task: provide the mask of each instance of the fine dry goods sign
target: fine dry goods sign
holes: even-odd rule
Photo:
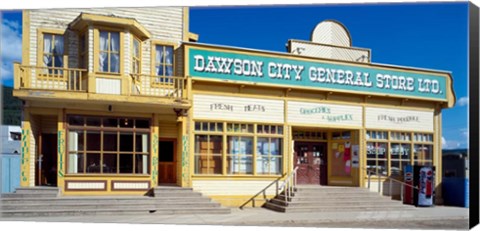
[[[362,107],[358,106],[342,105],[326,104],[289,101],[288,104],[288,123],[305,124],[318,124],[335,125],[358,126],[362,126]]]
[[[193,115],[195,119],[218,119],[225,120],[244,121],[259,122],[280,123],[284,123],[284,104],[283,100],[276,100],[253,98],[239,97],[208,95],[195,94],[193,98]]]
[[[366,107],[366,128],[389,129],[419,131],[433,131],[433,119],[434,115],[433,111],[419,111],[396,109],[386,108],[382,108]]]
[[[209,48],[200,48],[188,47],[188,75],[193,77],[210,78],[222,80],[241,81],[270,84],[295,86],[321,89],[325,90],[354,92],[378,95],[428,99],[438,101],[447,101],[447,74],[439,72],[422,72],[393,67],[368,64],[353,65],[348,63],[336,63],[324,61],[305,60],[292,56],[284,56],[251,51],[247,54],[230,51],[222,51]]]

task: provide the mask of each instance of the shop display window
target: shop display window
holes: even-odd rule
[[[68,147],[67,170],[67,174],[148,174],[149,159],[150,155],[149,149],[150,131],[150,120],[146,119],[124,118],[110,118],[91,116],[80,116],[74,115],[68,117],[68,134],[67,139]]]
[[[257,169],[256,170],[257,174],[281,174],[281,166],[282,140],[281,138],[277,138],[257,137],[257,154],[256,165]]]
[[[383,175],[387,175],[388,173],[387,157],[388,143],[378,142],[367,142],[367,168],[370,172],[370,174]]]
[[[368,130],[366,133],[367,144],[366,142],[367,162],[367,168],[379,174],[387,176],[403,176],[403,170],[405,166],[410,164],[429,165],[433,165],[433,134],[429,133],[400,132],[396,131],[374,131]]]
[[[199,121],[194,124],[195,130],[195,174],[216,174],[239,175],[281,175],[283,162],[283,134],[284,130],[282,125],[256,124],[245,123],[205,122]]]
[[[195,135],[195,174],[222,174],[222,157],[223,143],[222,136],[216,135]]]

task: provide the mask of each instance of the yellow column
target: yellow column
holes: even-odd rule
[[[158,149],[158,145],[159,137],[158,138],[159,130],[159,122],[158,115],[154,113],[153,118],[153,127],[151,137],[151,145],[152,143],[151,151],[152,155],[151,156],[151,187],[154,187],[158,185],[158,167],[159,159],[158,155],[159,155]]]
[[[30,112],[28,108],[24,108],[24,118],[22,122],[21,148],[21,172],[20,187],[29,187],[30,185],[34,185],[34,179],[30,179],[30,151],[36,152],[34,150],[30,150],[30,141],[32,133],[30,121]]]
[[[58,154],[57,161],[57,186],[62,194],[64,191],[65,180],[64,177],[66,170],[66,157],[67,159],[66,150],[67,150],[66,145],[66,134],[64,116],[64,111],[59,109],[58,113],[58,117],[57,128],[58,132],[57,143],[57,156]]]
[[[181,154],[181,175],[180,186],[183,187],[191,187],[191,181],[190,172],[191,174],[190,168],[191,164],[189,163],[194,163],[190,160],[189,149],[190,151],[189,138],[188,134],[191,133],[188,131],[187,124],[188,118],[186,117],[180,117],[179,120],[179,132],[178,145],[178,149]]]

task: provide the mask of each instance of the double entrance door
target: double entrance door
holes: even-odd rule
[[[328,163],[327,146],[327,142],[295,142],[294,147],[295,154],[294,159],[295,167],[298,167],[297,174],[297,184],[314,184],[327,185]]]

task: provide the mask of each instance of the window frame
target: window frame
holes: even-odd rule
[[[85,115],[81,114],[68,114],[66,124],[66,160],[65,171],[67,176],[139,176],[148,176],[152,174],[152,167],[151,169],[153,152],[151,148],[152,138],[152,119],[144,117],[116,116]],[[100,166],[104,165],[103,159],[104,155],[116,155],[116,159],[117,169],[115,173],[103,173],[103,167],[100,168],[100,172],[87,173],[87,156],[92,154],[96,154],[100,155]],[[68,135],[73,131],[80,131],[83,135],[83,149],[74,151],[70,150]],[[69,158],[70,154],[84,155],[83,162],[83,172],[71,173],[69,171]],[[103,142],[105,132],[115,132],[117,136],[117,147],[116,151],[106,151]],[[100,137],[99,150],[87,150],[87,132],[98,132]],[[130,134],[133,136],[132,147],[132,151],[120,151],[120,137],[122,132]],[[121,173],[120,168],[120,155],[132,155],[132,173]],[[120,127],[120,119],[127,119],[136,124],[138,120],[145,120],[149,122],[149,128],[137,128],[135,124],[130,127]],[[143,134],[147,134],[147,144],[146,148],[147,152],[136,151],[136,145],[135,140],[137,135],[141,135]],[[146,173],[136,173],[136,156],[144,156],[147,155]],[[70,117],[80,116],[83,120],[83,125],[71,125],[69,121]],[[118,123],[116,127],[105,127],[103,121],[106,119],[116,119]],[[101,121],[99,126],[95,126],[87,125],[87,118],[97,118]]]
[[[37,66],[40,67],[44,68],[48,68],[50,67],[44,65],[43,59],[44,51],[44,35],[46,34],[50,34],[54,36],[58,36],[60,35],[63,37],[64,49],[62,56],[63,58],[63,63],[62,67],[51,67],[54,68],[63,68],[61,69],[68,67],[68,46],[66,46],[67,42],[67,38],[65,35],[65,30],[40,28],[38,29],[37,30]],[[37,73],[37,75],[42,75],[42,73]],[[63,74],[56,74],[61,76]]]
[[[131,35],[131,68],[130,73],[136,75],[141,75],[142,73],[142,42],[139,38],[132,34]],[[135,50],[134,46],[135,42],[138,42],[139,46],[138,53],[138,57],[135,56]],[[138,68],[137,72],[134,72],[135,61],[136,62],[138,62]]]
[[[102,77],[119,77],[124,75],[124,57],[125,51],[124,49],[125,33],[123,29],[113,27],[97,26],[93,26],[93,33],[94,37],[93,48],[93,64],[94,62],[93,71],[94,73]],[[100,64],[99,65],[100,49],[100,31],[113,32],[119,32],[119,73],[113,72],[104,72],[99,70]]]
[[[162,41],[156,40],[152,40],[151,43],[151,76],[156,77],[160,77],[159,81],[155,81],[158,82],[169,83],[173,83],[173,81],[165,81],[166,78],[171,77],[175,77],[177,72],[176,71],[176,56],[175,52],[178,47],[177,43]],[[172,57],[172,75],[170,76],[165,75],[161,76],[157,75],[156,70],[156,47],[159,46],[163,46],[167,47],[168,46],[172,47],[172,52],[173,50]],[[166,73],[165,70],[164,73]],[[165,65],[164,68],[166,67]]]
[[[396,177],[403,178],[403,169],[399,170],[402,174],[398,174],[392,175],[392,161],[402,162],[400,164],[401,168],[402,168],[405,162],[412,165],[418,162],[425,162],[429,163],[433,165],[435,157],[434,154],[436,148],[434,144],[435,136],[435,132],[425,132],[411,131],[397,130],[375,129],[365,129],[365,146],[367,147],[369,143],[383,143],[387,144],[387,177]],[[424,159],[420,160],[415,160],[415,154],[414,149],[415,145],[430,145],[432,148],[431,153],[432,151],[431,159],[426,161]],[[392,158],[392,144],[396,144],[401,145],[407,144],[409,147],[409,159],[396,158]],[[369,133],[376,132],[387,133],[387,137],[382,139],[377,139],[371,138]],[[416,141],[416,135],[426,135],[430,137],[429,141]],[[409,139],[398,139],[394,138],[394,133],[396,137],[398,133],[400,136],[404,135],[408,135]],[[365,155],[366,160],[372,160],[375,158],[368,158],[366,153]],[[367,150],[365,148],[365,153]]]
[[[243,177],[276,177],[280,176],[286,172],[285,165],[285,139],[286,133],[284,124],[266,123],[240,122],[207,120],[206,120],[193,120],[194,125],[193,134],[194,140],[197,135],[213,135],[222,136],[222,174],[207,174],[195,173],[195,167],[193,170],[195,177],[225,176],[230,177],[236,176]],[[257,173],[257,159],[260,155],[257,149],[258,138],[266,138],[269,140],[273,138],[279,138],[281,151],[278,155],[273,155],[269,153],[268,157],[272,156],[280,159],[280,171],[278,174],[269,172],[268,174],[264,173]],[[252,153],[240,154],[233,154],[228,152],[228,137],[245,137],[252,138]],[[252,161],[252,173],[229,173],[227,161],[229,157],[239,157],[237,156],[249,157]],[[276,125],[275,134],[263,133],[258,133],[256,127],[260,125],[261,126],[269,126],[269,128]],[[192,148],[194,148],[193,159],[201,155],[195,151],[195,140]],[[211,124],[216,125],[213,130],[209,129]],[[221,129],[218,129],[218,124],[221,124]],[[251,130],[250,132],[249,125],[251,125]],[[281,130],[277,128],[281,126]],[[235,129],[236,126],[240,129]],[[246,129],[242,129],[243,126]]]

